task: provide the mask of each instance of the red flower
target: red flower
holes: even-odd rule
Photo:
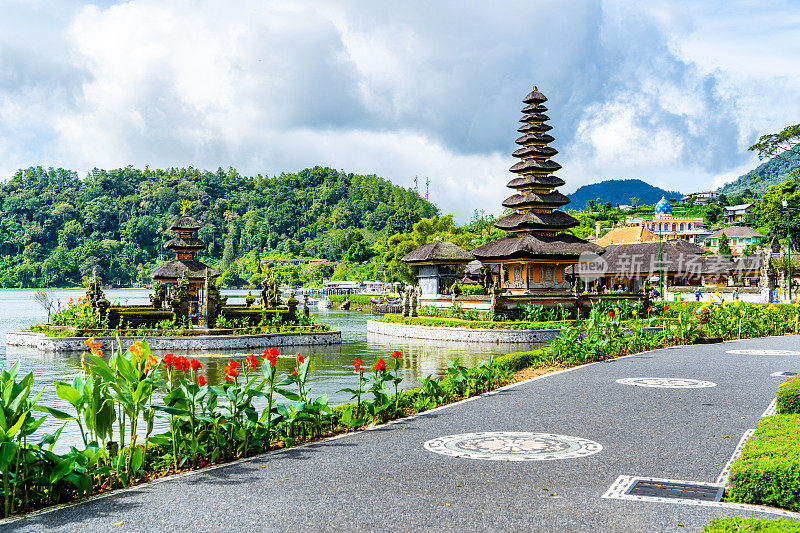
[[[385,361],[381,358],[379,358],[372,368],[375,372],[384,371],[386,371],[386,366]]]
[[[664,307],[664,311],[667,311],[669,308],[669,306],[665,304]]]
[[[229,382],[233,382],[238,375],[237,369],[240,363],[233,360],[229,360],[229,362],[224,369],[225,376],[225,380]]]
[[[251,354],[246,357],[245,361],[246,365],[250,367],[252,369],[256,369],[258,366],[260,362],[257,357],[253,354]]]
[[[577,314],[581,314],[582,312],[582,311],[579,307],[577,310]]]
[[[300,352],[297,353],[297,358],[300,364],[303,364],[305,361],[304,357],[302,356]]]
[[[396,350],[392,352],[391,357],[395,358],[393,359],[398,359],[400,358],[402,354],[401,351],[397,350]]]
[[[165,370],[166,369],[173,367],[174,363],[174,354],[172,353],[168,353],[164,356],[163,361]]]
[[[291,375],[296,376],[300,375],[299,374],[298,370],[296,367],[293,372],[292,371]]]
[[[272,348],[268,350],[265,348],[263,358],[267,359],[272,367],[276,367],[279,352],[276,348]]]
[[[190,364],[188,358],[184,356],[182,356],[173,359],[173,366],[178,370],[185,373],[189,370]]]
[[[197,371],[201,369],[202,368],[202,364],[196,359],[191,359],[190,362],[190,366],[193,371]]]
[[[354,369],[356,373],[360,372],[363,362],[363,360],[357,357],[356,357],[354,361],[351,365],[354,366]]]
[[[609,311],[608,314],[609,317],[613,319],[615,316],[615,312],[613,311]]]
[[[198,383],[200,386],[204,386],[208,383],[207,382],[204,376],[200,375],[198,378]]]
[[[653,311],[653,308],[652,307],[648,307],[647,309],[647,313],[649,313]]]

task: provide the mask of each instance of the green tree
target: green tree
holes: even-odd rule
[[[720,239],[719,244],[718,251],[718,255],[728,257],[732,256],[732,253],[727,235],[723,234]]]
[[[395,234],[388,239],[387,246],[387,253],[383,256],[389,272],[394,278],[411,283],[416,283],[416,269],[403,262],[402,258],[410,252],[423,245],[438,240],[449,241],[468,250],[475,247],[474,242],[478,239],[477,235],[455,225],[451,214],[443,217],[436,216],[429,218],[423,219],[413,225],[412,231],[407,233]]]
[[[791,158],[789,154],[800,155],[800,124],[788,126],[778,133],[764,135],[760,137],[758,141],[748,148],[752,151],[757,151],[760,160],[776,157],[791,164],[793,176],[800,176],[800,166],[795,159]]]

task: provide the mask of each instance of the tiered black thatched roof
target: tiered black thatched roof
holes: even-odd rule
[[[150,274],[153,280],[172,281],[182,278],[185,272],[189,279],[199,280],[217,275],[216,270],[195,259],[195,253],[205,247],[204,241],[196,237],[195,233],[202,227],[198,221],[191,217],[183,215],[174,220],[169,229],[178,234],[163,246],[176,254],[176,258],[160,267]]]
[[[518,176],[507,183],[508,188],[516,189],[516,193],[506,199],[502,205],[514,209],[514,213],[507,215],[496,222],[495,226],[517,236],[488,243],[473,250],[473,255],[481,260],[494,260],[508,258],[535,258],[542,256],[576,257],[585,252],[602,253],[602,248],[570,235],[560,233],[564,230],[578,225],[578,221],[558,208],[569,203],[569,199],[554,189],[565,184],[563,180],[553,175],[562,166],[549,158],[557,154],[557,150],[547,145],[555,139],[547,133],[552,127],[544,123],[550,118],[543,113],[548,109],[542,104],[548,99],[535,87],[523,100],[526,105],[523,109],[524,116],[519,120],[525,124],[517,130],[524,134],[515,142],[523,146],[512,153],[521,160],[509,169]]]

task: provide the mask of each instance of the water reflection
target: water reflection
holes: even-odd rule
[[[278,364],[278,373],[291,372],[296,364],[294,354],[298,352],[313,360],[309,383],[312,395],[328,394],[332,405],[349,401],[349,394],[336,392],[342,388],[356,386],[356,380],[351,364],[356,356],[363,360],[367,369],[378,356],[390,360],[389,354],[397,348],[404,353],[401,361],[402,389],[417,386],[418,377],[441,374],[446,371],[447,363],[457,358],[467,365],[476,364],[490,356],[534,348],[533,344],[487,344],[405,339],[366,333],[367,314],[334,310],[316,311],[315,318],[342,332],[342,345],[285,348]],[[70,405],[56,397],[54,381],[71,381],[80,370],[80,353],[44,353],[32,348],[6,346],[0,341],[0,360],[7,366],[20,360],[21,373],[34,372],[36,392],[46,387],[41,400],[54,407],[68,410]],[[6,332],[46,320],[46,311],[30,299],[33,291],[1,290],[0,295],[0,335],[4,338]],[[188,355],[200,359],[203,364],[202,372],[211,384],[219,383],[223,379],[225,366],[229,358],[241,359],[250,352],[233,351],[199,352],[176,352],[176,355]],[[111,303],[148,304],[148,290],[107,290],[106,294]],[[68,424],[61,436],[66,442],[77,444],[80,438],[76,424]],[[63,302],[84,295],[82,290],[60,290],[52,292]],[[230,303],[242,303],[248,291],[225,291]],[[43,431],[54,432],[60,425],[56,420],[48,419],[42,427]]]

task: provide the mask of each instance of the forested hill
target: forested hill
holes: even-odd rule
[[[583,210],[590,201],[596,202],[600,199],[599,204],[609,203],[613,205],[620,204],[633,204],[632,198],[636,198],[636,203],[643,205],[652,205],[659,201],[662,196],[668,199],[675,197],[680,199],[683,195],[676,191],[670,191],[653,186],[639,179],[627,179],[623,180],[607,180],[597,183],[582,186],[573,193],[567,195],[571,201],[567,209]]]
[[[197,235],[209,245],[199,258],[224,270],[234,262],[246,260],[254,264],[269,253],[341,259],[343,243],[370,242],[395,233],[410,231],[414,222],[438,213],[437,208],[409,189],[400,188],[376,176],[355,175],[319,167],[273,177],[244,177],[234,170],[213,172],[187,168],[161,170],[139,169],[94,170],[83,180],[72,170],[35,168],[21,170],[0,187],[3,238],[0,247],[0,287],[19,287],[76,285],[96,267],[104,281],[127,285],[152,271],[158,262],[175,257],[162,246],[171,237],[165,229],[179,213],[181,199],[194,202],[193,214],[204,226]]]
[[[775,157],[761,164],[753,170],[720,188],[719,191],[729,197],[739,195],[743,193],[748,189],[754,194],[760,196],[764,194],[769,187],[777,183],[781,183],[792,178],[791,171],[800,166],[800,154],[791,152],[785,154],[789,161]]]

